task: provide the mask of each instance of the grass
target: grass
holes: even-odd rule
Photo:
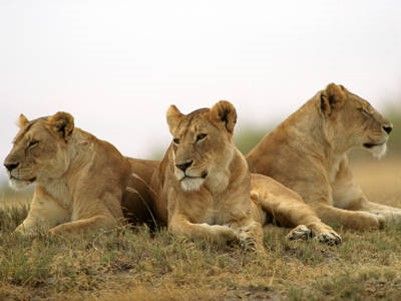
[[[0,300],[153,300],[283,300],[371,300],[375,299],[392,300],[401,300],[401,225],[389,226],[382,230],[365,233],[339,230],[344,242],[341,246],[331,247],[314,242],[291,242],[284,239],[288,230],[269,226],[265,232],[265,245],[268,251],[267,257],[244,253],[237,249],[222,249],[200,241],[194,242],[175,237],[164,231],[151,235],[144,226],[133,230],[121,228],[105,233],[68,239],[54,238],[43,235],[32,240],[13,235],[12,231],[27,213],[27,206],[4,206],[0,211]],[[374,162],[358,166],[356,175],[369,196],[375,200],[401,207],[401,172],[396,169],[401,161],[389,161]]]

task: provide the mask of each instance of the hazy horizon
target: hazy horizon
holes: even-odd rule
[[[226,99],[234,103],[238,111],[238,130],[246,125],[259,126],[276,123],[295,110],[330,82],[341,83],[352,91],[368,100],[380,110],[388,106],[401,108],[401,1],[282,1],[278,2],[256,1],[206,1],[198,2],[178,1],[155,2],[127,1],[9,1],[0,2],[0,30],[2,41],[0,52],[0,109],[2,113],[0,124],[1,139],[0,154],[2,161],[11,147],[11,141],[17,130],[15,121],[21,112],[29,118],[35,118],[62,110],[73,113],[77,126],[113,143],[124,154],[135,157],[148,158],[157,146],[166,146],[170,139],[165,120],[165,112],[170,104],[175,104],[184,112],[211,105],[218,100]],[[5,175],[2,167],[0,175]]]

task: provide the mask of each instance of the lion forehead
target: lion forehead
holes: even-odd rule
[[[47,118],[43,117],[31,121],[17,133],[13,140],[13,144],[17,144],[26,139],[24,138],[30,138],[33,136],[43,136],[43,133],[49,134],[50,132],[48,128],[45,125],[43,121]]]

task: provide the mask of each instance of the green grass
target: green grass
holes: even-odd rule
[[[341,246],[331,247],[314,242],[288,242],[284,237],[287,230],[271,226],[265,230],[265,243],[268,253],[267,257],[244,253],[237,249],[222,249],[202,241],[194,242],[177,238],[164,231],[151,236],[146,228],[124,229],[67,239],[47,237],[43,235],[32,240],[13,235],[11,231],[26,216],[27,207],[7,208],[0,211],[0,300],[38,300],[50,298],[54,300],[82,300],[82,298],[96,300],[240,300],[246,299],[335,300],[347,299],[362,300],[381,298],[398,301],[401,297],[401,226],[392,226],[380,231],[364,233],[341,232],[344,242]]]

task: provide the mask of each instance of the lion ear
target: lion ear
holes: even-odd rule
[[[217,123],[223,123],[227,131],[231,134],[233,133],[234,128],[237,121],[237,114],[234,106],[230,102],[222,100],[218,102],[211,108],[210,113],[211,120]]]
[[[68,113],[64,112],[58,112],[54,115],[49,117],[48,122],[54,131],[58,133],[60,136],[66,140],[70,137],[73,131],[74,127],[74,119],[72,115]]]
[[[166,113],[166,117],[169,128],[171,133],[173,134],[178,126],[180,122],[183,115],[175,105],[171,105],[168,109]]]
[[[27,118],[24,114],[20,114],[17,121],[17,124],[19,128],[22,128],[29,124],[29,120]]]
[[[336,110],[340,108],[345,102],[347,97],[346,96],[346,92],[345,88],[341,85],[337,85],[331,82],[321,94],[320,99],[320,108],[324,115],[329,116]]]

